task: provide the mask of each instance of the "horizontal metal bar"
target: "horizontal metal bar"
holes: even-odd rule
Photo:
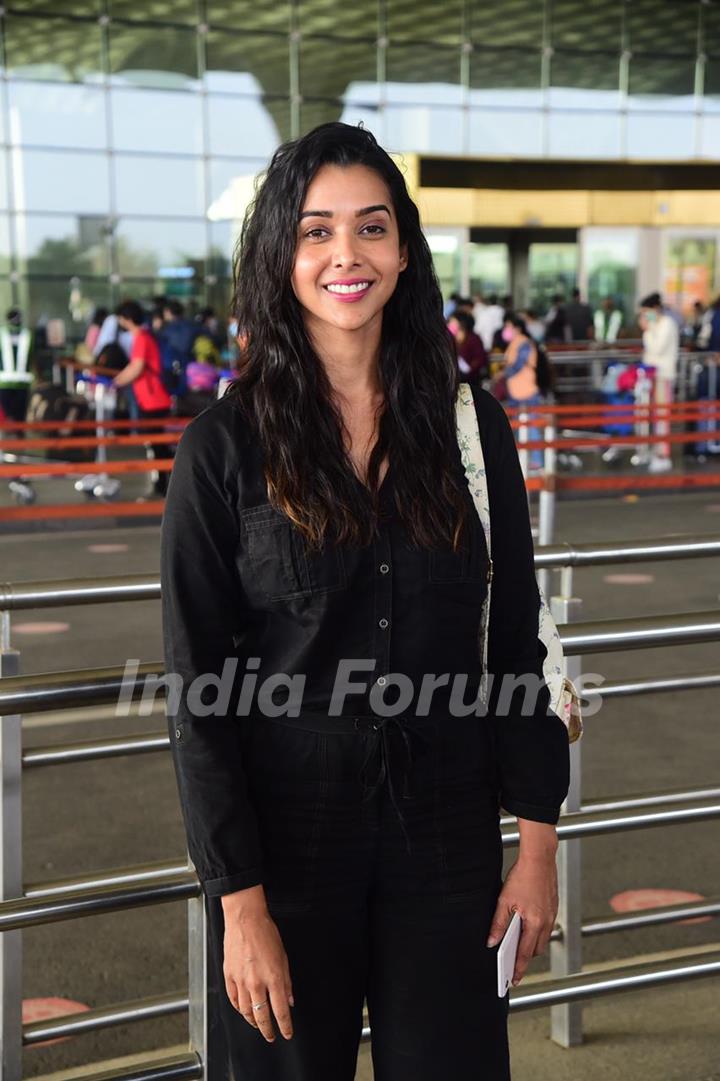
[[[165,881],[167,878],[193,871],[185,860],[168,860],[127,866],[111,870],[101,870],[86,874],[72,876],[41,883],[24,883],[23,894],[24,899],[33,899],[57,897],[61,898],[70,893],[82,893],[89,889],[103,889],[124,884],[135,885],[147,882]]]
[[[139,999],[102,1008],[88,1010],[78,1014],[73,1014],[23,1025],[23,1045],[32,1045],[51,1039],[78,1035],[93,1031],[185,1012],[189,1009],[189,1000],[187,994],[177,993]]]
[[[583,804],[580,810],[584,812],[597,812],[623,811],[646,808],[669,806],[691,802],[720,799],[720,787],[701,787],[696,789],[689,789],[685,788],[663,792],[654,793],[611,799],[590,800]],[[516,820],[515,816],[501,816],[500,826],[512,826]],[[565,814],[561,813],[561,821]]]
[[[669,962],[651,962],[622,965],[600,972],[583,972],[539,983],[536,988],[519,989],[510,996],[510,1009],[521,1010],[592,998],[624,991],[629,991],[691,979],[703,978],[720,974],[720,950],[710,952],[697,950],[689,952]]]
[[[79,741],[71,743],[29,749],[22,754],[22,764],[24,768],[72,763],[154,752],[168,749],[170,745],[169,736],[164,733],[156,733],[148,736],[130,737],[116,737],[103,740]]]
[[[0,583],[0,610],[21,610],[127,601],[156,599],[160,597],[160,580],[157,574],[127,575],[90,578],[54,579],[23,583]]]
[[[647,678],[623,682],[613,682],[605,683],[597,688],[583,688],[582,697],[590,701],[599,697],[603,699],[626,696],[708,688],[720,686],[720,671],[698,673],[691,675],[671,676],[663,678]]]
[[[67,579],[52,579],[21,583],[0,583],[0,610],[12,611],[124,601],[159,599],[160,595],[160,581],[157,574],[146,574]],[[609,544],[588,543],[573,545],[567,543],[539,548],[534,555],[536,568],[607,564],[678,559],[720,555],[720,538],[718,534],[700,535],[688,534],[656,540],[645,538]]]
[[[720,898],[707,898],[701,901],[686,902],[630,913],[616,913],[582,923],[582,936],[591,936],[628,930],[632,930],[706,916],[720,916]]]
[[[556,827],[558,841],[659,826],[698,822],[720,817],[720,799],[712,798],[704,800],[671,801],[668,806],[651,808],[636,807],[628,809],[623,808],[613,811],[586,809],[561,815]],[[505,847],[512,847],[520,842],[519,827],[512,826],[502,828],[502,842]]]
[[[78,708],[84,705],[116,702],[122,690],[126,689],[123,683],[124,667],[117,666],[60,672],[49,672],[8,678],[0,681],[0,716],[5,715],[34,713],[63,708]],[[162,689],[160,681],[164,665],[160,661],[138,665],[132,696],[136,698],[146,692],[151,695]]]
[[[611,652],[615,650],[642,649],[673,645],[693,644],[720,640],[720,609],[711,611],[640,617],[634,619],[604,620],[585,623],[563,624],[558,628],[564,651],[568,655]]]
[[[140,883],[124,883],[107,887],[88,888],[62,894],[58,893],[41,898],[26,898],[0,902],[0,931],[4,931],[47,924],[75,918],[96,915],[154,904],[188,899],[201,894],[200,885],[194,872],[188,869],[177,874],[168,874],[160,880]]]
[[[205,1074],[202,1060],[197,1053],[188,1051],[180,1053],[166,1053],[145,1061],[139,1056],[129,1056],[123,1066],[112,1065],[106,1068],[103,1062],[95,1063],[98,1069],[93,1072],[60,1070],[50,1074],[36,1075],[35,1081],[77,1081],[81,1077],[83,1081],[192,1081],[204,1078]]]
[[[647,538],[602,544],[594,542],[579,544],[565,543],[541,547],[535,551],[535,565],[537,569],[566,566],[581,567],[585,566],[708,557],[720,555],[720,534],[701,535],[689,534],[651,540]]]

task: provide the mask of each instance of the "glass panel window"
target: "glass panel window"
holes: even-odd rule
[[[508,294],[510,286],[510,265],[508,244],[504,243],[480,243],[470,242],[468,246],[468,257],[470,290],[473,295],[479,294],[485,297]]]
[[[629,78],[629,107],[645,108],[674,109],[681,111],[692,110],[694,106],[695,58],[678,58],[666,57],[662,59],[634,55],[630,61]]]
[[[632,322],[636,290],[636,269],[638,262],[638,235],[636,230],[615,230],[590,227],[583,230],[582,237],[583,261],[587,270],[588,292],[588,301],[596,310],[605,298],[610,297],[624,313],[626,322]]]
[[[683,4],[673,0],[633,0],[625,6],[630,49],[634,52],[682,54],[694,55],[697,49],[700,4]]]
[[[197,33],[189,29],[166,27],[130,26],[112,22],[109,29],[110,45],[110,71],[113,84],[139,85],[169,89],[193,86],[198,79]]]
[[[231,218],[242,219],[253,194],[254,185],[257,177],[266,168],[267,162],[262,159],[212,159],[209,164],[210,192],[210,201],[208,209],[208,217],[212,220]]]
[[[210,91],[251,95],[269,94],[288,95],[290,91],[289,42],[287,35],[279,35],[252,33],[230,34],[226,31],[212,32],[207,35],[205,83]]]
[[[33,326],[41,319],[58,318],[64,321],[68,341],[80,341],[84,335],[87,323],[97,307],[111,308],[110,288],[107,280],[79,279],[71,275],[66,278],[24,278],[18,283],[19,305],[28,323]]]
[[[9,220],[7,214],[0,214],[0,274],[7,274],[10,269],[10,249]]]
[[[551,105],[569,108],[619,108],[620,101],[619,86],[619,55],[610,53],[570,53],[554,52],[551,60],[549,97]]]
[[[102,76],[102,44],[100,27],[97,21],[82,21],[53,18],[15,17],[7,14],[4,21],[4,40],[7,71],[9,75],[19,78],[77,82],[98,81]]]
[[[123,278],[131,277],[156,276],[178,279],[203,276],[207,242],[206,222],[199,220],[168,220],[146,219],[140,220],[124,217],[119,221],[116,233],[116,247],[118,268]]]
[[[22,273],[33,275],[50,275],[58,272],[86,276],[100,276],[108,273],[108,247],[110,230],[108,219],[105,215],[78,214],[73,216],[33,214],[18,214],[15,219],[15,233],[19,267]]]
[[[12,82],[8,83],[9,118],[10,124],[9,138],[13,144],[100,150],[107,145],[106,116],[104,94],[102,90],[86,86],[33,82]]]
[[[118,155],[114,160],[115,170],[117,209],[120,214],[201,215],[204,211],[202,162],[180,158],[158,158],[147,155],[131,156]]]
[[[143,0],[142,4],[134,0],[109,0],[109,8],[111,16],[129,20],[138,19],[162,23],[197,24],[199,17],[197,0],[174,0],[170,3],[165,0]]]
[[[550,112],[548,119],[548,157],[601,159],[616,158],[621,155],[621,122],[619,113],[581,112]]]
[[[646,113],[644,114],[632,113],[627,116],[626,156],[654,160],[672,159],[677,160],[695,157],[695,119],[693,114],[682,115]]]
[[[376,39],[378,35],[377,3],[361,3],[343,8],[340,16],[338,6],[335,0],[298,0],[297,8],[300,25],[303,34],[326,33],[341,35],[346,38],[357,38]]]
[[[715,112],[720,111],[720,56],[716,58],[709,58],[705,66],[704,79],[704,96],[703,106],[704,110]]]
[[[541,57],[538,49],[497,51],[477,48],[470,54],[470,104],[482,106],[540,106],[542,102],[541,85]]]
[[[463,112],[461,108],[446,108],[416,105],[388,105],[385,110],[386,129],[385,138],[388,149],[393,151],[455,153],[463,153]]]
[[[99,15],[103,12],[101,0],[12,0],[11,4],[5,5],[15,11],[32,14],[74,15],[79,16]]]
[[[122,279],[120,283],[114,287],[115,304],[128,297],[136,299],[149,311],[152,307],[153,297],[160,295],[179,300],[191,316],[206,303],[206,286],[203,278],[187,272],[181,275],[174,272],[168,277],[161,274]]]
[[[230,279],[232,275],[233,255],[240,231],[240,219],[211,222],[210,228],[210,257],[208,261],[208,273],[219,279]]]
[[[521,47],[538,48],[543,36],[543,3],[529,3],[525,0],[487,0],[487,2],[469,4],[471,36],[474,42],[489,49]]]
[[[489,110],[471,109],[469,113],[469,139],[468,152],[472,154],[484,155],[510,154],[526,157],[534,157],[542,155],[542,114],[538,112],[513,110]]]
[[[276,118],[277,102],[256,98],[224,97],[209,95],[207,99],[210,153],[222,155],[267,158],[271,155],[281,140]],[[283,106],[287,114],[287,104]]]
[[[377,82],[377,55],[375,46],[364,42],[352,42],[321,38],[302,38],[300,49],[300,90],[303,95],[348,100],[377,101],[379,88]]]
[[[687,317],[691,315],[696,301],[706,305],[715,298],[717,286],[716,274],[717,258],[717,239],[710,237],[675,236],[668,239],[665,257],[665,274],[662,292],[664,298],[669,305]]]
[[[410,39],[416,41],[458,43],[461,39],[463,28],[462,0],[446,0],[442,3],[424,5],[420,13],[416,0],[390,0],[387,4],[387,32],[392,42],[401,39]]]
[[[462,103],[462,89],[460,83],[460,49],[444,46],[391,44],[387,54],[386,71],[386,96],[388,101],[399,102],[437,104]]]
[[[427,241],[431,252],[435,271],[439,281],[442,294],[445,298],[458,289],[461,275],[461,239],[453,233],[444,233],[439,229],[429,228],[426,232]]]
[[[126,90],[114,89],[111,95],[111,101],[114,145],[117,150],[131,150],[184,153],[201,153],[203,149],[202,103],[199,95],[174,91],[130,89]]]
[[[577,282],[578,258],[578,247],[576,243],[535,242],[529,245],[528,273],[529,283],[528,291],[530,307],[545,312],[551,307],[552,295],[559,294],[569,297]]]
[[[271,3],[263,3],[256,0],[206,0],[207,20],[211,26],[223,25],[233,31],[233,39],[237,42],[238,28],[251,31],[266,30],[287,34],[290,28],[290,5],[288,0],[281,0]],[[333,24],[337,23],[337,6],[333,10]],[[306,5],[304,2],[301,6],[315,8],[315,4]]]
[[[106,155],[83,152],[19,149],[11,151],[11,161],[16,210],[75,212],[86,214],[102,214],[110,211],[108,159]]]
[[[553,0],[551,7],[551,41],[554,48],[561,47],[575,49],[606,49],[619,53],[621,47],[623,7],[622,0],[611,0],[600,3],[580,3],[576,0]]]
[[[701,121],[701,142],[700,155],[703,157],[716,160],[720,160],[720,115],[704,115]]]

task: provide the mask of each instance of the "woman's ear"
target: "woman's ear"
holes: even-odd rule
[[[404,271],[408,264],[408,251],[407,244],[400,245],[400,250],[399,267],[400,271]]]

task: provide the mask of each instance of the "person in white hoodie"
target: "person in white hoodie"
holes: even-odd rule
[[[639,322],[643,331],[644,363],[655,368],[655,404],[661,406],[672,405],[678,364],[679,334],[677,322],[664,310],[660,293],[652,293],[641,302]],[[672,468],[670,443],[660,440],[656,445],[649,467],[651,472],[662,472]],[[670,420],[668,415],[656,419],[655,432],[658,437],[667,436],[670,430]]]

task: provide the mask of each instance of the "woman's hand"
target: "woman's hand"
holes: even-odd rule
[[[522,851],[506,877],[498,899],[487,945],[494,946],[503,936],[515,910],[523,921],[512,982],[513,986],[517,985],[523,977],[531,959],[545,951],[550,940],[558,910],[557,872],[554,852],[540,855],[523,855]]]
[[[258,1028],[268,1042],[274,1042],[273,1014],[281,1034],[287,1039],[292,1039],[293,1029],[290,1008],[294,1003],[287,956],[277,926],[271,917],[263,900],[249,904],[235,903],[235,899],[258,890],[262,891],[262,887],[254,887],[222,899],[225,921],[223,970],[227,994],[232,1004],[251,1026]],[[265,1003],[255,1011],[252,1005]]]

